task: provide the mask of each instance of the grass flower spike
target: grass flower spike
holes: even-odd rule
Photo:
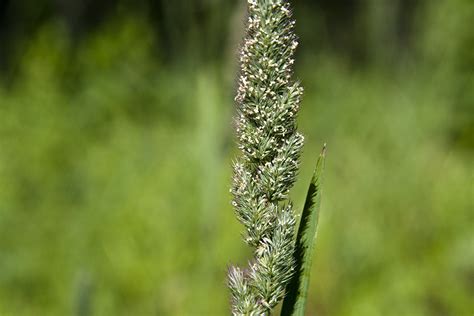
[[[256,250],[247,270],[231,266],[229,273],[229,285],[233,298],[232,311],[233,315],[269,315],[271,311],[285,295],[285,289],[294,272],[294,238],[296,219],[288,194],[295,181],[298,169],[300,153],[303,145],[303,136],[296,131],[296,118],[303,90],[292,78],[293,57],[297,43],[288,3],[282,0],[248,0],[248,23],[247,34],[240,56],[241,71],[236,99],[238,105],[237,132],[239,147],[242,154],[234,164],[234,177],[231,191],[233,195],[233,205],[239,221],[245,226],[245,241]]]

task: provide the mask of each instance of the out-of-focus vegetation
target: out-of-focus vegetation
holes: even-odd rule
[[[240,240],[240,228],[229,205],[230,167],[235,151],[232,120],[238,44],[242,35],[244,5],[235,1],[165,1],[113,4],[110,0],[78,8],[78,1],[0,1],[0,265],[0,315],[228,315],[229,299],[225,283],[228,263],[244,264],[250,253]],[[306,90],[298,123],[307,137],[300,178],[292,195],[300,210],[315,161],[324,140],[329,144],[324,197],[309,299],[308,315],[474,315],[474,204],[473,200],[474,88],[474,3],[469,0],[411,1],[295,1],[295,15],[301,46],[296,61],[297,74]]]

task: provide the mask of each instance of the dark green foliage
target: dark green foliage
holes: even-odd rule
[[[316,167],[309,186],[298,230],[295,251],[295,274],[292,278],[286,289],[286,295],[283,303],[281,316],[304,316],[309,285],[311,269],[318,227],[321,202],[322,186],[322,181],[325,162],[326,149],[325,145],[317,161]]]

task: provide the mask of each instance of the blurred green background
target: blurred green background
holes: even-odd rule
[[[252,252],[241,240],[242,227],[235,218],[230,203],[231,160],[237,155],[232,121],[236,83],[238,47],[244,33],[245,1],[89,0],[0,0],[0,315],[229,315],[229,295],[225,284],[228,264],[245,265]],[[301,209],[314,164],[323,142],[329,145],[317,254],[313,266],[308,315],[374,316],[383,315],[474,315],[474,2],[470,0],[294,0],[294,15],[301,44],[296,57],[296,75],[306,90],[298,122],[306,138],[299,180],[292,193],[297,209]]]

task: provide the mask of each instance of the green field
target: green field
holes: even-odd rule
[[[231,161],[238,153],[235,143],[233,119],[238,42],[242,32],[237,11],[227,34],[219,28],[222,19],[210,23],[207,35],[189,31],[180,56],[169,62],[156,47],[152,26],[135,14],[118,12],[74,46],[60,20],[41,25],[31,38],[22,42],[11,80],[3,80],[0,86],[0,315],[229,315],[229,295],[225,281],[229,264],[245,265],[251,251],[241,240],[242,227],[236,220],[230,204]],[[302,47],[296,61],[296,75],[306,89],[298,121],[306,140],[299,179],[291,194],[297,210],[301,210],[317,155],[325,141],[328,145],[323,202],[309,298],[308,315],[324,316],[433,315],[474,316],[474,29],[469,27],[474,17],[472,1],[442,0],[420,10],[414,43],[409,57],[375,56],[361,66],[310,41],[313,30],[305,29],[306,13],[300,5],[295,12]],[[215,32],[217,38],[230,38],[230,43],[213,55],[205,53],[199,43]],[[208,44],[219,49],[219,41]]]

